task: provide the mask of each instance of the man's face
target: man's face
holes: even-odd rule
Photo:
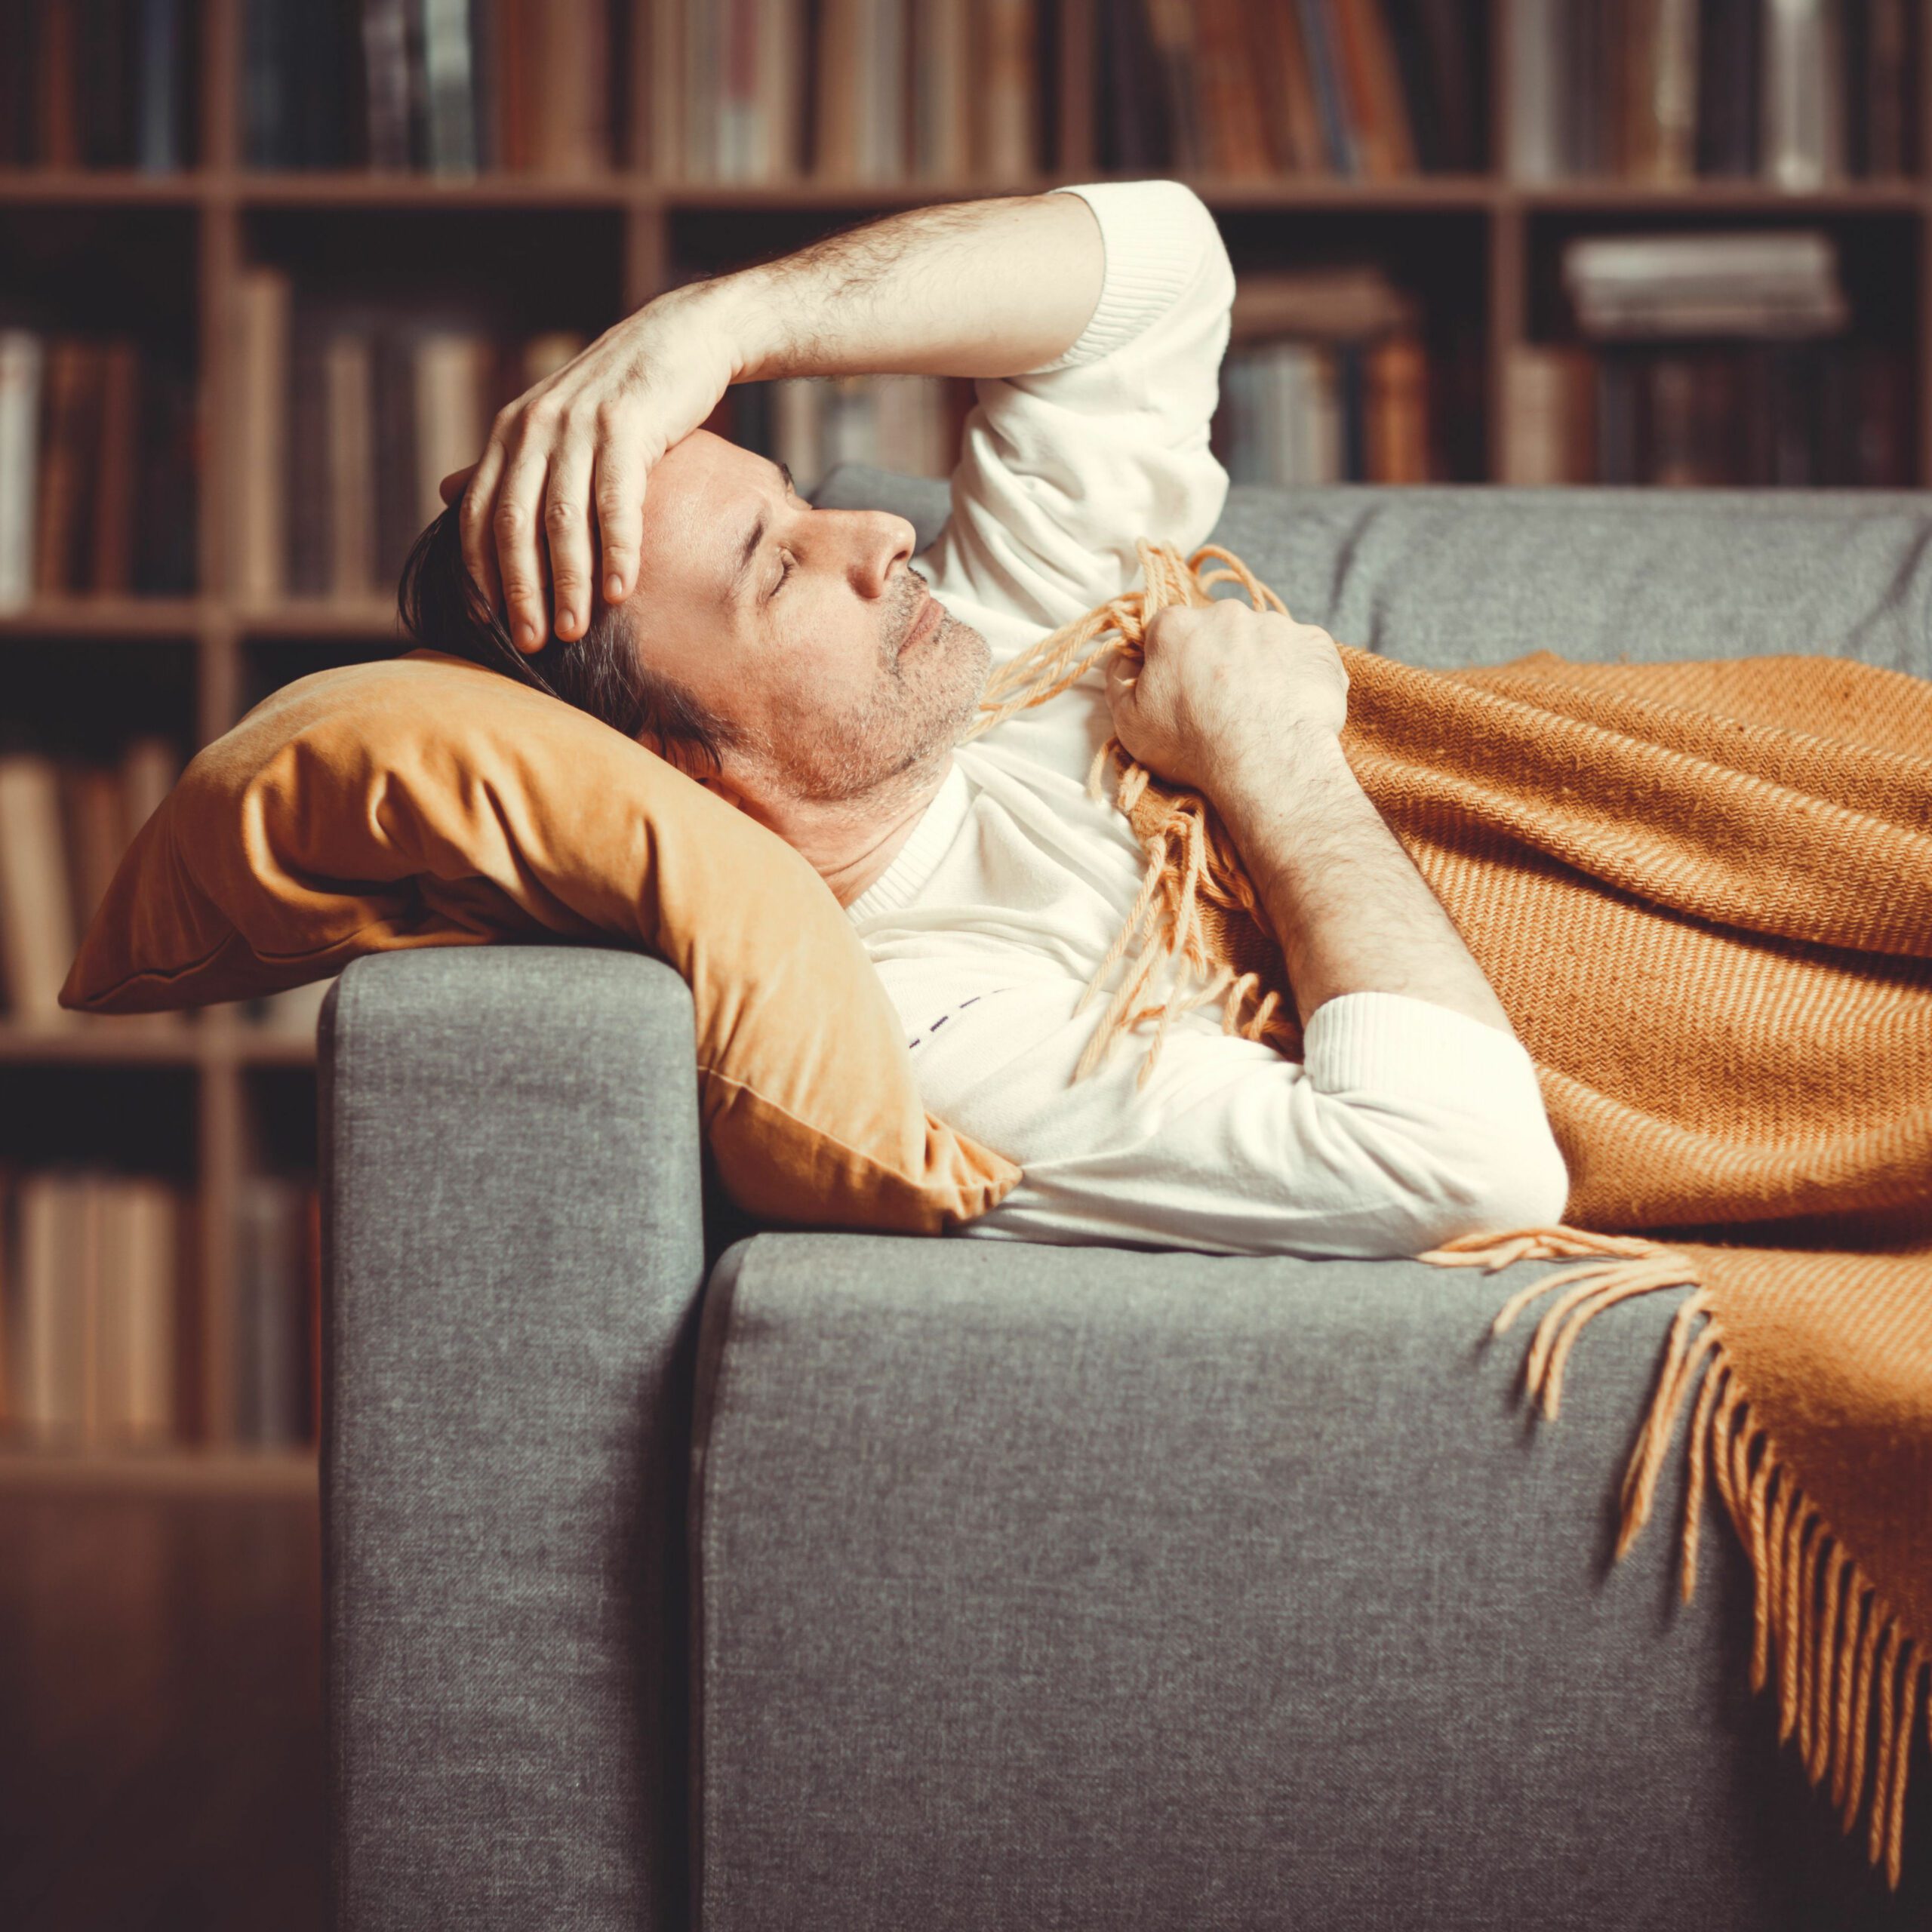
[[[702,431],[675,445],[652,469],[647,494],[639,580],[625,615],[644,660],[739,729],[746,742],[725,755],[724,777],[754,808],[796,799],[828,801],[860,798],[950,748],[973,715],[989,666],[989,651],[977,632],[947,615],[909,567],[915,534],[904,518],[881,512],[814,509],[795,494],[786,474],[771,461]]]

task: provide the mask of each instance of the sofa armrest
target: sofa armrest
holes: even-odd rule
[[[607,949],[525,946],[405,951],[352,964],[325,1004],[320,1034],[325,1382],[322,1468],[334,1925],[355,1932],[435,1925],[663,1932],[685,1924],[685,1494],[694,1314],[703,1272],[693,1012],[685,984],[660,962]]]

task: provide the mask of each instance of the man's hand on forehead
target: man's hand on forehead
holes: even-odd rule
[[[443,481],[445,503],[460,497],[463,552],[471,573],[503,614],[516,648],[534,654],[550,641],[553,597],[555,636],[568,640],[584,634],[597,597],[621,604],[635,588],[645,498],[651,466],[708,417],[737,373],[722,337],[695,323],[691,295],[676,291],[611,330],[498,414],[480,463]]]
[[[466,562],[525,654],[583,635],[598,598],[620,604],[636,589],[649,472],[667,451],[702,425],[734,382],[866,373],[1001,377],[1044,366],[1073,344],[1094,311],[1104,279],[1105,252],[1091,209],[1075,195],[1053,194],[910,211],[820,242],[783,260],[670,291],[620,322],[497,414],[480,462],[443,480],[444,501],[461,500],[460,524]]]

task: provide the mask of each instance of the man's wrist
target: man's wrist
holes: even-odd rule
[[[1286,731],[1235,751],[1223,761],[1207,789],[1211,801],[1232,829],[1258,819],[1273,820],[1294,810],[1313,792],[1332,798],[1338,786],[1352,791],[1359,789],[1335,732],[1324,725],[1310,723],[1294,724]]]

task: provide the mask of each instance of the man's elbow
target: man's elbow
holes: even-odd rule
[[[1567,1167],[1553,1138],[1546,1133],[1537,1142],[1501,1141],[1470,1150],[1426,1189],[1417,1205],[1429,1248],[1459,1238],[1556,1225],[1562,1220],[1569,1190]]]

